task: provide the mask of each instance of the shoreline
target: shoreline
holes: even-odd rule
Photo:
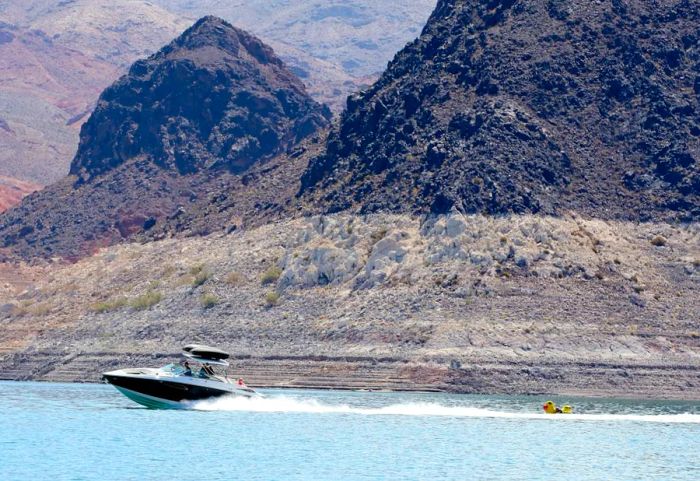
[[[506,362],[474,362],[457,367],[433,361],[421,362],[392,358],[376,359],[364,357],[354,357],[306,356],[270,356],[262,357],[243,356],[233,359],[228,372],[245,379],[248,385],[257,388],[303,389],[385,392],[441,392],[457,394],[605,398],[663,401],[700,401],[700,366],[686,365],[617,364],[606,362],[545,362],[537,364]],[[101,383],[101,373],[116,368],[141,366],[156,367],[179,358],[177,353],[76,353],[65,355],[54,352],[8,354],[0,360],[0,381],[15,381]]]

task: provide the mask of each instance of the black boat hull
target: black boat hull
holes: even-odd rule
[[[189,384],[161,379],[159,380],[146,378],[130,377],[118,375],[104,374],[103,378],[121,391],[126,390],[153,398],[163,400],[170,403],[179,403],[190,402],[232,394],[232,391],[213,388],[204,386]]]

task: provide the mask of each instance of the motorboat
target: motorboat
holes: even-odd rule
[[[228,377],[227,371],[229,354],[217,348],[198,344],[190,344],[183,348],[184,359],[178,363],[172,363],[160,368],[128,368],[103,373],[103,378],[128,398],[146,407],[164,409],[190,408],[193,402],[227,395],[240,396],[248,398],[261,396],[253,389],[246,386],[242,379],[234,380]]]

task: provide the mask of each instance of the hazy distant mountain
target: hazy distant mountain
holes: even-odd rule
[[[318,59],[325,60],[342,67],[344,71],[356,78],[383,71],[391,57],[407,43],[418,36],[429,15],[435,6],[437,0],[412,0],[399,2],[355,0],[236,0],[223,2],[216,0],[153,0],[156,4],[173,12],[197,16],[209,13],[217,15],[272,42],[276,49],[284,52],[276,43],[292,46]]]
[[[39,185],[33,184],[26,182],[20,181],[16,179],[0,176],[0,213],[1,213],[20,202],[23,197],[41,188]]]
[[[399,6],[386,2],[359,0],[332,3],[313,1],[250,1],[240,2],[118,0],[7,0],[0,3],[0,114],[0,175],[7,175],[45,184],[58,180],[65,174],[77,147],[79,127],[89,115],[100,92],[119,76],[134,61],[152,53],[198,18],[207,14],[216,14],[259,36],[269,43],[305,83],[312,96],[339,111],[344,104],[346,96],[375,79],[370,74],[381,71],[396,51],[416,36],[434,5],[434,0],[412,0]]]
[[[8,175],[43,184],[51,183],[65,176],[77,146],[80,125],[89,115],[100,92],[120,75],[134,59],[148,55],[190,24],[162,9],[140,0],[129,0],[117,2],[95,1],[73,1],[13,0],[0,3],[0,68],[3,73],[0,79],[0,115],[8,129],[0,129],[0,175]]]
[[[326,153],[313,160],[303,179],[303,190],[314,210],[333,211],[347,210],[445,213],[454,207],[463,212],[499,214],[513,212],[556,214],[571,210],[599,217],[644,220],[664,218],[688,220],[700,217],[700,3],[684,0],[655,3],[634,0],[609,2],[522,0],[441,0],[419,39],[400,52],[377,83],[351,100],[339,126],[329,136]]]

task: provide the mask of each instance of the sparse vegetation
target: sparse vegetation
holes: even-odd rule
[[[211,277],[211,273],[208,271],[203,269],[198,272],[195,276],[192,282],[192,286],[196,288],[197,287],[201,286],[207,282]]]
[[[279,293],[275,291],[270,291],[272,292],[268,292],[265,296],[265,302],[267,307],[271,307],[278,304],[279,303],[280,295]]]
[[[102,313],[114,311],[118,310],[127,306],[128,302],[127,297],[119,297],[107,300],[94,303],[90,306],[90,310],[96,313]]]
[[[657,235],[651,239],[651,244],[658,247],[665,246],[667,243],[667,239],[661,235]]]
[[[51,310],[51,306],[49,304],[45,303],[41,303],[33,306],[29,311],[31,315],[38,316],[44,316],[48,314]]]
[[[371,236],[372,244],[374,244],[381,240],[385,237],[389,230],[385,227],[383,227],[379,229],[372,232]]]
[[[193,276],[196,276],[206,269],[205,268],[204,264],[198,264],[193,266],[189,269],[189,273]]]
[[[200,301],[202,305],[206,310],[212,308],[220,303],[220,299],[215,295],[211,293],[205,293],[200,297]]]
[[[262,274],[261,281],[262,285],[267,285],[276,282],[280,277],[283,271],[279,267],[275,266],[271,266]]]
[[[238,285],[244,282],[245,282],[245,277],[240,273],[236,271],[231,271],[226,277],[226,282],[230,285]]]
[[[177,270],[177,269],[174,265],[170,264],[165,266],[162,272],[162,278],[168,278],[172,276]]]
[[[154,306],[159,303],[162,299],[162,294],[159,292],[150,290],[145,293],[131,300],[130,305],[133,309],[140,310],[145,310],[150,308]]]
[[[47,315],[51,311],[51,306],[45,303],[37,304],[33,304],[33,301],[22,301],[20,304],[12,309],[12,313],[17,316],[21,317],[26,316],[35,316],[39,317]]]

